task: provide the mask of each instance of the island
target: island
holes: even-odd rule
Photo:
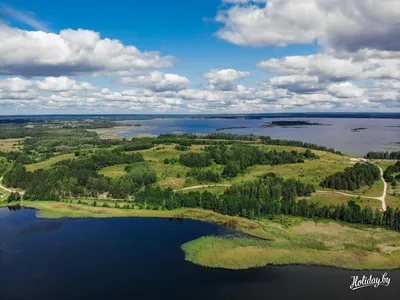
[[[216,131],[230,130],[237,129],[245,129],[249,127],[245,126],[235,126],[233,127],[229,127],[217,128]]]
[[[96,130],[102,130],[106,120],[87,122],[74,119],[74,127],[67,119],[40,123],[7,125],[0,133],[0,154],[1,192],[0,206],[15,209],[23,207],[37,209],[39,218],[88,218],[139,217],[189,219],[215,223],[232,230],[237,234],[226,236],[206,236],[184,243],[181,247],[187,261],[204,266],[229,269],[247,269],[266,265],[313,264],[351,269],[400,269],[400,198],[394,193],[388,194],[388,184],[392,185],[400,170],[400,161],[375,159],[380,154],[370,154],[368,158],[350,157],[334,149],[300,141],[277,139],[266,136],[221,133],[203,134],[162,134],[157,136],[126,139],[119,139],[112,136],[100,137]],[[387,157],[398,157],[387,153]]]
[[[326,124],[316,123],[318,122],[301,121],[297,120],[291,121],[286,121],[282,120],[284,121],[272,121],[261,126],[265,128],[272,127],[278,127],[276,126],[284,127],[288,127],[307,126],[326,126]]]
[[[361,127],[357,128],[354,128],[350,130],[353,132],[359,132],[365,130],[367,130],[367,128]]]

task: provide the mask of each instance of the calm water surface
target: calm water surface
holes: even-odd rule
[[[400,294],[400,271],[387,271],[391,281],[390,287],[368,288],[350,292],[351,275],[372,275],[380,276],[383,272],[365,272],[349,271],[332,268],[303,266],[269,267],[243,271],[233,271],[203,268],[185,261],[180,246],[186,242],[204,235],[221,235],[232,231],[213,224],[187,220],[183,221],[163,219],[130,218],[120,219],[44,220],[35,218],[35,211],[26,209],[13,211],[3,208],[0,212],[0,299],[41,299],[197,299],[333,299],[397,299]]]
[[[141,129],[136,127],[119,133],[120,137],[125,137],[139,133],[164,134],[173,132],[180,133],[215,133],[217,128],[237,127],[244,126],[249,128],[225,130],[218,132],[247,134],[249,133],[305,141],[333,148],[350,154],[363,155],[369,151],[400,150],[400,144],[394,144],[400,142],[400,120],[396,119],[361,119],[353,118],[349,119],[341,118],[297,118],[293,119],[278,118],[276,119],[272,118],[255,120],[249,119],[201,119],[178,118],[176,119],[157,119],[134,121],[124,121],[124,123],[131,124],[139,123],[146,127]],[[262,128],[261,126],[266,123],[278,120],[298,120],[315,122],[331,126],[278,127]],[[358,132],[351,132],[355,128],[367,128]]]

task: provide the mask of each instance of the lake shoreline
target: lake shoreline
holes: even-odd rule
[[[222,237],[204,236],[182,245],[186,260],[200,266],[233,270],[242,270],[270,266],[289,266],[298,265],[330,267],[348,270],[393,270],[400,269],[400,252],[387,253],[366,251],[362,249],[362,243],[353,249],[335,250],[319,250],[315,249],[319,245],[309,244],[294,246],[290,240],[280,239],[279,234],[285,235],[292,234],[289,229],[282,227],[274,228],[280,224],[269,221],[255,221],[239,217],[226,216],[210,211],[198,209],[181,209],[170,211],[162,211],[127,209],[102,208],[62,202],[31,202],[25,201],[20,207],[36,209],[38,218],[57,219],[94,218],[100,219],[109,218],[159,218],[188,219],[212,223],[235,230],[250,236],[236,237],[229,239]],[[345,225],[338,222],[321,221],[322,226],[332,226],[351,230],[362,237],[365,232],[378,232],[389,235],[399,234],[379,228]],[[318,228],[318,223],[311,220],[284,217],[289,221],[301,224],[315,224]],[[301,233],[295,233],[297,238],[302,239]],[[9,206],[3,202],[0,206]]]

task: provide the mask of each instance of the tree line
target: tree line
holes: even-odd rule
[[[194,191],[187,193],[175,193],[171,188],[163,189],[150,186],[135,194],[135,202],[140,208],[153,209],[165,209],[170,210],[180,208],[199,208],[211,210],[222,214],[245,217],[250,219],[254,219],[279,214],[283,214],[308,218],[322,218],[360,224],[366,224],[385,227],[396,230],[400,230],[400,209],[395,210],[389,207],[383,214],[379,209],[374,209],[369,206],[362,208],[352,200],[346,204],[336,205],[319,205],[304,198],[296,201],[297,197],[309,197],[314,190],[314,186],[304,184],[294,179],[285,180],[275,174],[270,173],[257,180],[234,185],[221,195],[216,195],[207,191],[203,192]]]
[[[281,139],[273,138],[269,136],[259,136],[252,134],[242,134],[220,133],[213,133],[204,135],[190,134],[165,134],[159,135],[157,139],[167,143],[180,143],[181,140],[191,141],[192,144],[200,144],[204,145],[208,144],[232,144],[232,140],[236,143],[241,144],[249,142],[255,142],[259,141],[263,144],[268,145],[276,145],[289,146],[300,147],[308,149],[315,150],[330,152],[335,154],[342,155],[341,151],[337,151],[333,148],[330,148],[311,143],[301,141]],[[208,140],[213,140],[215,143],[210,143]],[[225,142],[223,141],[231,141],[229,142]]]
[[[396,173],[400,172],[400,161],[398,161],[395,165],[391,166],[388,166],[384,172],[383,178],[384,176],[385,181],[390,182],[395,186],[397,185],[395,176],[393,175]]]
[[[327,177],[320,183],[321,187],[334,189],[341,190],[347,190],[352,191],[357,190],[364,186],[371,186],[376,181],[380,178],[380,169],[376,165],[369,163],[357,163],[352,167],[347,168],[342,172],[338,172]]]
[[[217,173],[210,170],[204,170],[201,168],[194,168],[187,172],[186,177],[191,177],[195,178],[198,182],[212,182],[216,183],[221,181],[221,176]]]
[[[381,151],[382,152],[368,152],[365,156],[365,158],[370,159],[378,159],[395,160],[399,160],[400,158],[400,151],[396,151],[392,152],[386,151],[385,152]]]

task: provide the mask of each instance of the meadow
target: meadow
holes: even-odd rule
[[[257,221],[270,238],[265,240],[248,237],[222,237],[206,236],[187,243],[182,246],[187,261],[207,267],[231,269],[245,269],[270,265],[290,265],[297,264],[330,266],[351,269],[382,269],[386,270],[400,268],[400,233],[381,229],[362,226],[351,226],[335,222],[323,221],[316,222],[292,217],[284,217],[285,220],[263,220]]]

